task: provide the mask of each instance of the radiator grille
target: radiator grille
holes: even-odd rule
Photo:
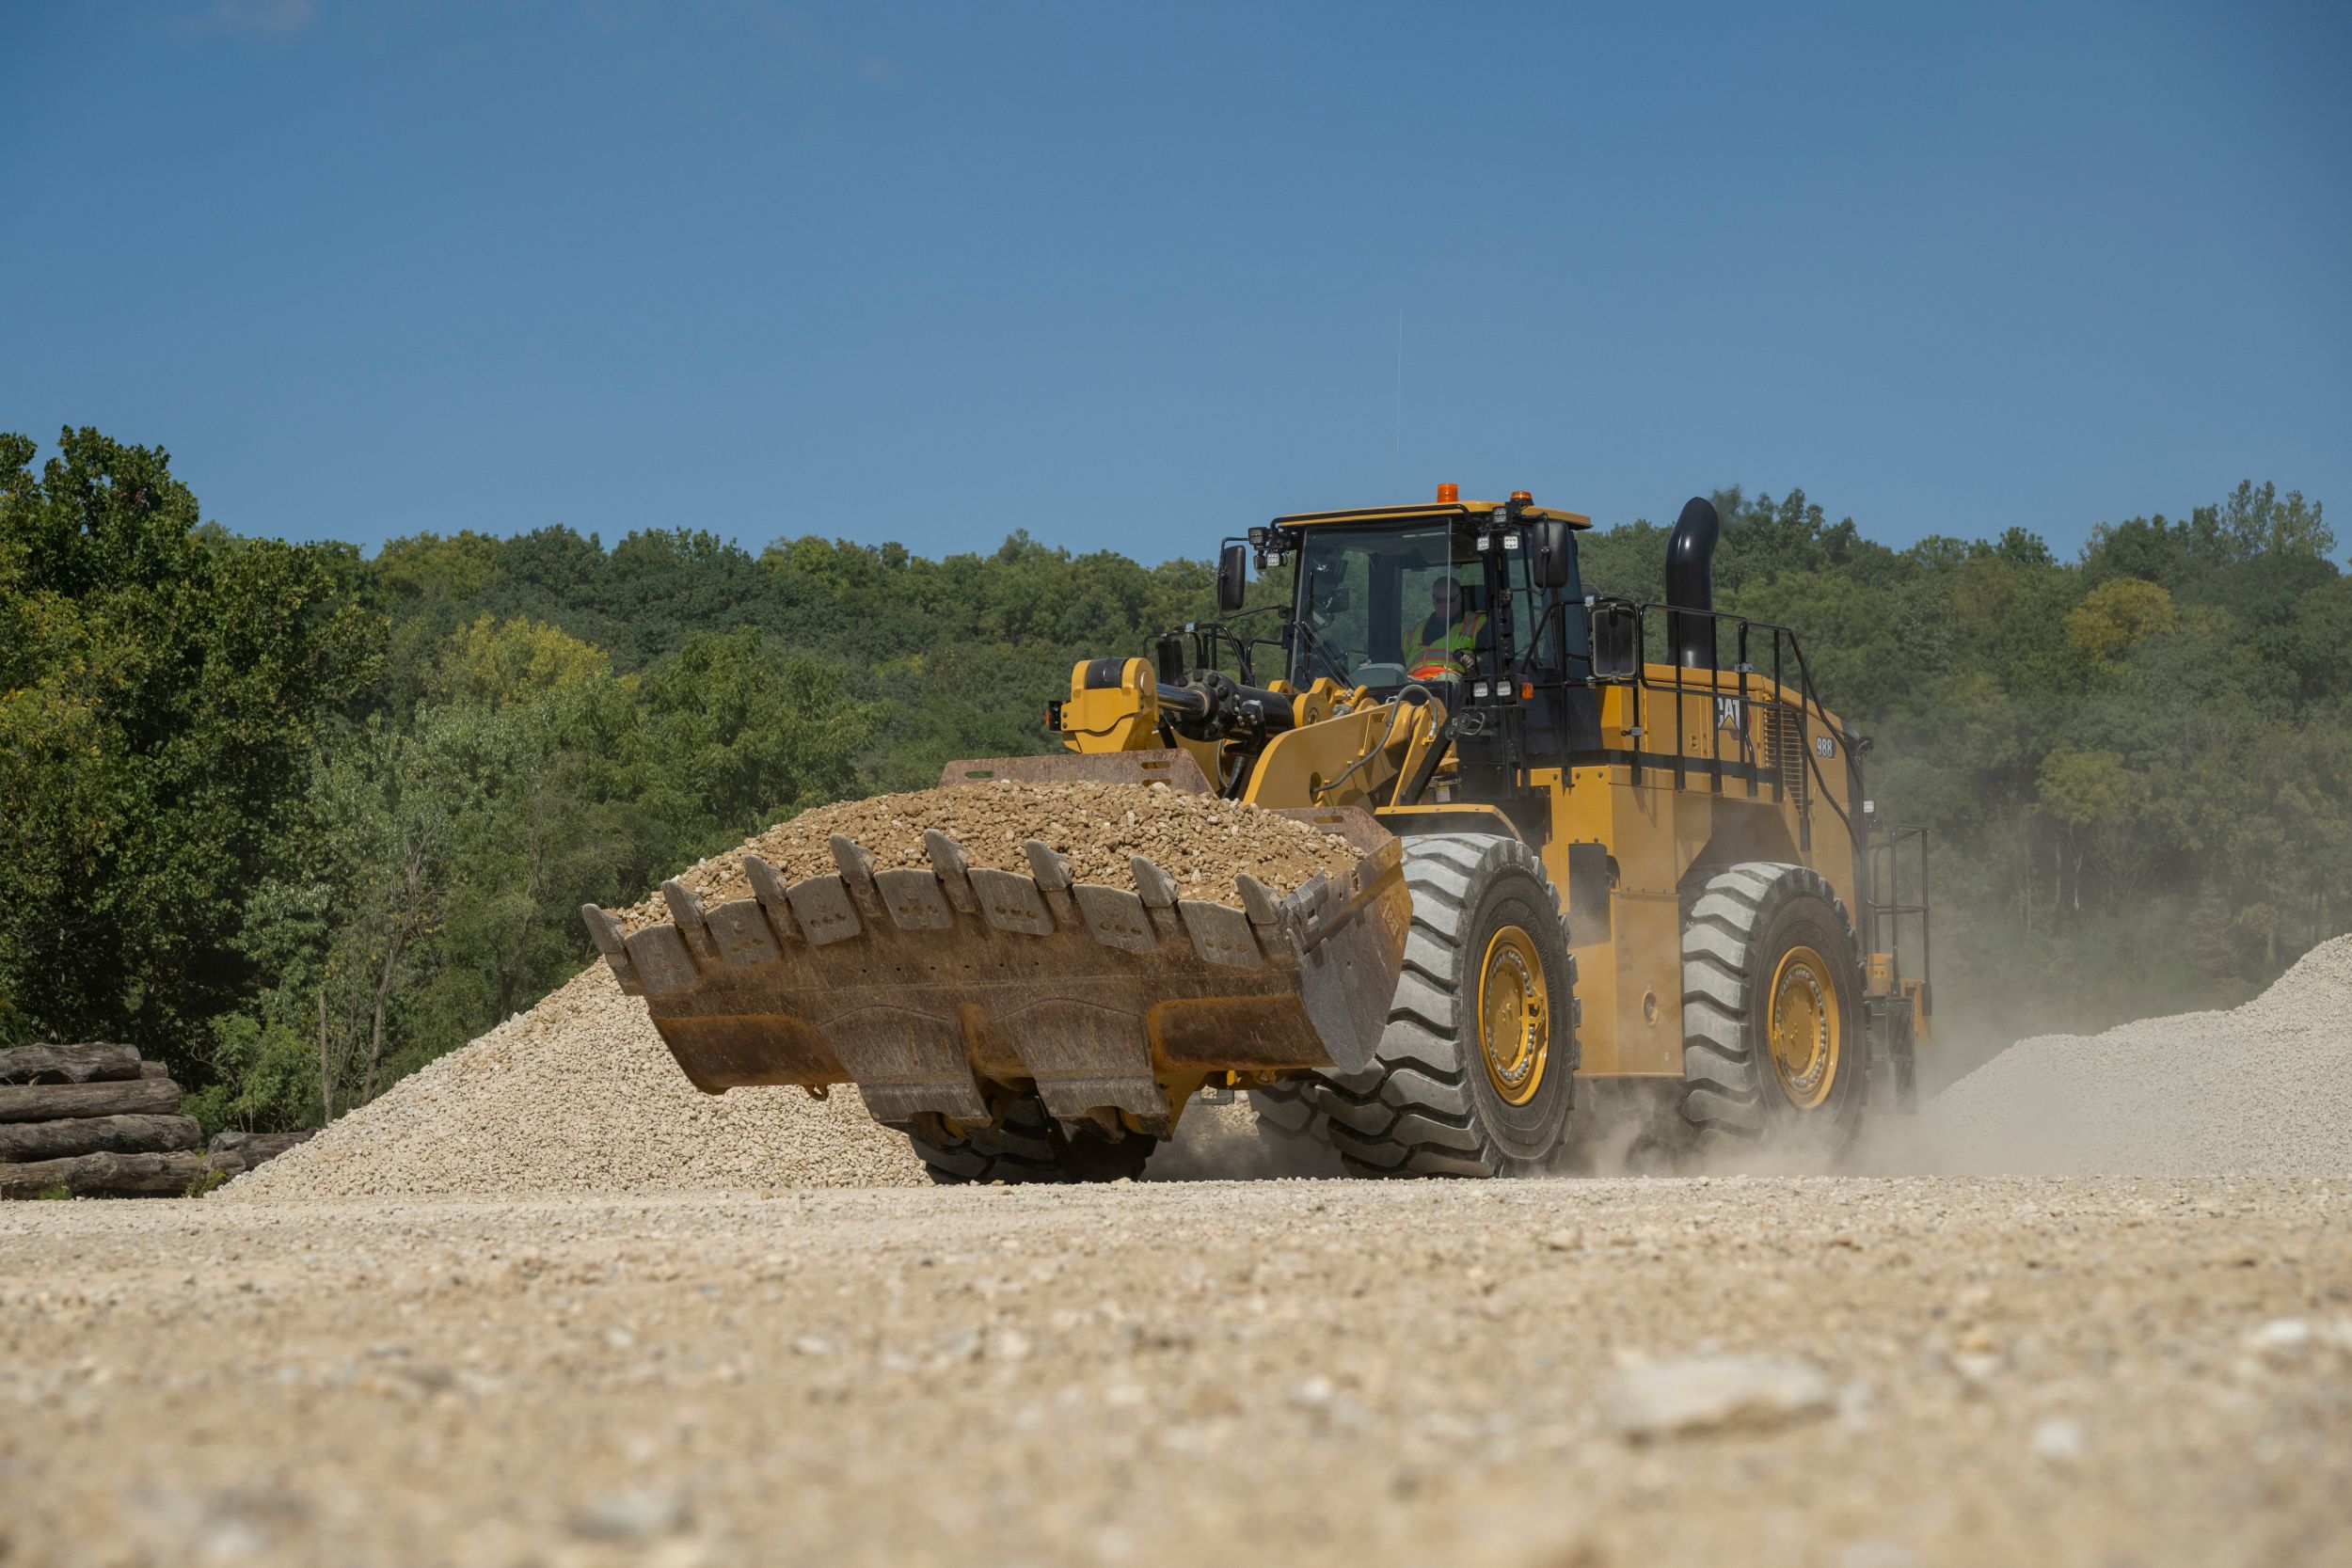
[[[1770,763],[1782,787],[1801,805],[1806,799],[1808,776],[1805,727],[1799,713],[1789,707],[1772,706],[1765,711],[1765,727]]]

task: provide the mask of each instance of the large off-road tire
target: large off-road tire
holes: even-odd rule
[[[1361,1176],[1451,1175],[1487,1177],[1533,1173],[1550,1168],[1567,1126],[1578,1060],[1574,967],[1559,901],[1534,851],[1515,838],[1477,832],[1410,836],[1404,841],[1404,872],[1414,901],[1403,968],[1375,1059],[1359,1072],[1305,1074],[1303,1098],[1350,1173]]]
[[[1034,1096],[1024,1096],[1009,1103],[998,1127],[958,1135],[941,1126],[907,1134],[933,1183],[966,1184],[1102,1181],[1139,1177],[1157,1140],[1136,1134],[1115,1140],[1065,1133]]]
[[[1324,1116],[1311,1101],[1308,1084],[1302,1079],[1286,1079],[1248,1092],[1261,1135],[1277,1143],[1326,1142],[1323,1129]]]
[[[1749,1150],[1833,1156],[1849,1148],[1859,1129],[1868,1092],[1867,1053],[1858,945],[1847,909],[1824,879],[1805,866],[1776,863],[1741,863],[1717,872],[1705,882],[1686,919],[1682,948],[1684,1041],[1683,1115],[1701,1154],[1737,1156]]]

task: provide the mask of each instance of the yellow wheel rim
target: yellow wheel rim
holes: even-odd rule
[[[1533,940],[1520,927],[1507,925],[1495,931],[1482,961],[1475,1005],[1482,1054],[1490,1082],[1503,1102],[1516,1106],[1529,1103],[1540,1088],[1546,1069],[1549,1039],[1548,986],[1541,960]]]
[[[1776,965],[1765,1001],[1767,1038],[1775,1074],[1787,1098],[1801,1109],[1821,1106],[1835,1087],[1842,1053],[1842,1016],[1833,972],[1818,950],[1801,944],[1787,951]]]

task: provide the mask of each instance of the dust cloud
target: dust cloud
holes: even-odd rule
[[[1585,1082],[1559,1174],[1567,1177],[1744,1175],[2178,1176],[2339,1176],[2352,1174],[2352,936],[2318,945],[2261,996],[2238,1008],[2137,1021],[2092,1036],[2038,1036],[1996,1053],[1921,1103],[1917,1116],[1871,1115],[1856,1145],[1840,1156],[1798,1148],[1702,1155],[1689,1148],[1668,1093],[1639,1098],[1623,1085]],[[1341,1175],[1336,1160],[1317,1145],[1255,1128],[1245,1098],[1230,1105],[1191,1107],[1176,1141],[1154,1157],[1147,1180],[1232,1180]]]
[[[1196,1101],[1186,1108],[1173,1139],[1155,1150],[1144,1175],[1146,1180],[1249,1180],[1293,1178],[1338,1178],[1345,1175],[1335,1151],[1317,1138],[1286,1132],[1259,1121],[1245,1093],[1224,1102]]]

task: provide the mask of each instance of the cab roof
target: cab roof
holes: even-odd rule
[[[1366,524],[1394,523],[1421,519],[1486,519],[1503,502],[1470,500],[1285,515],[1273,519],[1273,526],[1284,528],[1321,526],[1350,523]],[[1563,521],[1575,530],[1589,530],[1592,526],[1590,516],[1561,510],[1529,505],[1520,509],[1520,521]]]

